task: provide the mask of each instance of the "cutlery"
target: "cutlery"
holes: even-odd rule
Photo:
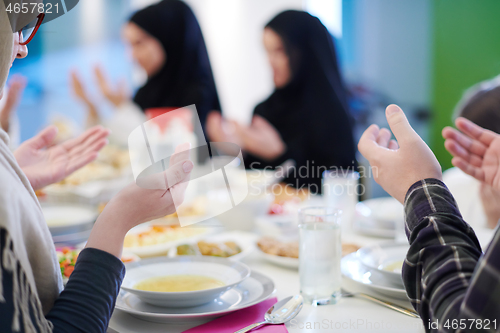
[[[341,289],[341,296],[344,297],[360,297],[371,301],[379,304],[386,307],[414,318],[420,318],[417,312],[413,310],[409,309],[406,308],[390,302],[389,301],[385,301],[375,297],[362,293],[355,293],[349,292],[343,289]]]
[[[282,324],[292,319],[301,311],[303,304],[303,299],[301,295],[296,295],[294,296],[290,296],[278,302],[268,309],[264,317],[264,321],[250,325],[246,327],[235,332],[236,333],[242,333],[247,332],[253,329],[262,325],[271,324]]]

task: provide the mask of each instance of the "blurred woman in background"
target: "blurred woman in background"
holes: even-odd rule
[[[346,91],[340,73],[334,43],[332,37],[324,25],[316,18],[305,12],[290,10],[281,13],[272,19],[264,29],[263,41],[273,73],[275,90],[268,99],[256,106],[250,126],[243,126],[233,122],[230,127],[219,113],[211,113],[207,121],[208,134],[213,141],[231,141],[239,144],[246,153],[244,162],[248,168],[275,168],[288,159],[293,159],[297,166],[285,181],[298,188],[307,186],[313,191],[320,192],[322,171],[334,168],[352,168],[355,163],[355,149]]]
[[[129,132],[144,121],[143,113],[148,109],[168,107],[176,108],[195,104],[203,128],[209,111],[221,109],[208,54],[201,29],[195,16],[190,7],[180,0],[164,0],[141,10],[133,15],[123,29],[124,38],[131,48],[131,54],[134,60],[145,72],[147,76],[147,82],[136,92],[132,104],[123,85],[115,89],[110,87],[101,70],[96,69],[96,75],[101,91],[112,104],[118,109],[114,117],[106,122],[113,134],[111,139],[116,138],[121,142],[126,144]],[[89,107],[92,123],[101,122],[94,104],[87,96],[77,75],[73,74],[73,86],[76,94]]]

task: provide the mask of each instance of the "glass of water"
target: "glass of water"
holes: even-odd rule
[[[358,196],[361,189],[358,185],[360,176],[358,172],[350,170],[338,169],[340,170],[330,170],[323,172],[323,193],[324,201],[326,206],[335,208],[342,211],[342,229],[347,230],[351,229],[354,221],[356,205],[358,202]]]
[[[299,263],[300,285],[301,293],[305,301],[314,305],[331,304],[335,304],[340,297],[341,281],[341,272],[340,268],[341,252],[341,240],[340,219],[341,211],[331,207],[307,207],[299,210],[299,233],[300,237],[299,246]]]

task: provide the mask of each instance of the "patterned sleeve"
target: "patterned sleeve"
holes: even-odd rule
[[[403,266],[403,280],[409,299],[422,318],[424,326],[428,332],[460,332],[497,331],[500,324],[500,284],[497,280],[500,276],[500,256],[494,253],[500,254],[499,231],[482,257],[481,248],[473,230],[462,218],[454,199],[444,183],[435,179],[427,179],[415,183],[408,191],[405,201],[406,233],[410,244],[410,248]]]

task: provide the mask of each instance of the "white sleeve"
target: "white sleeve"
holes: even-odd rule
[[[16,110],[15,110],[11,114],[9,122],[9,129],[8,133],[9,137],[9,147],[12,151],[14,150],[19,146],[20,142],[20,124],[18,118],[16,114]],[[5,104],[6,100],[5,96],[7,96],[8,92],[8,88],[6,85],[4,88],[4,98],[0,99],[0,111],[2,110]]]

